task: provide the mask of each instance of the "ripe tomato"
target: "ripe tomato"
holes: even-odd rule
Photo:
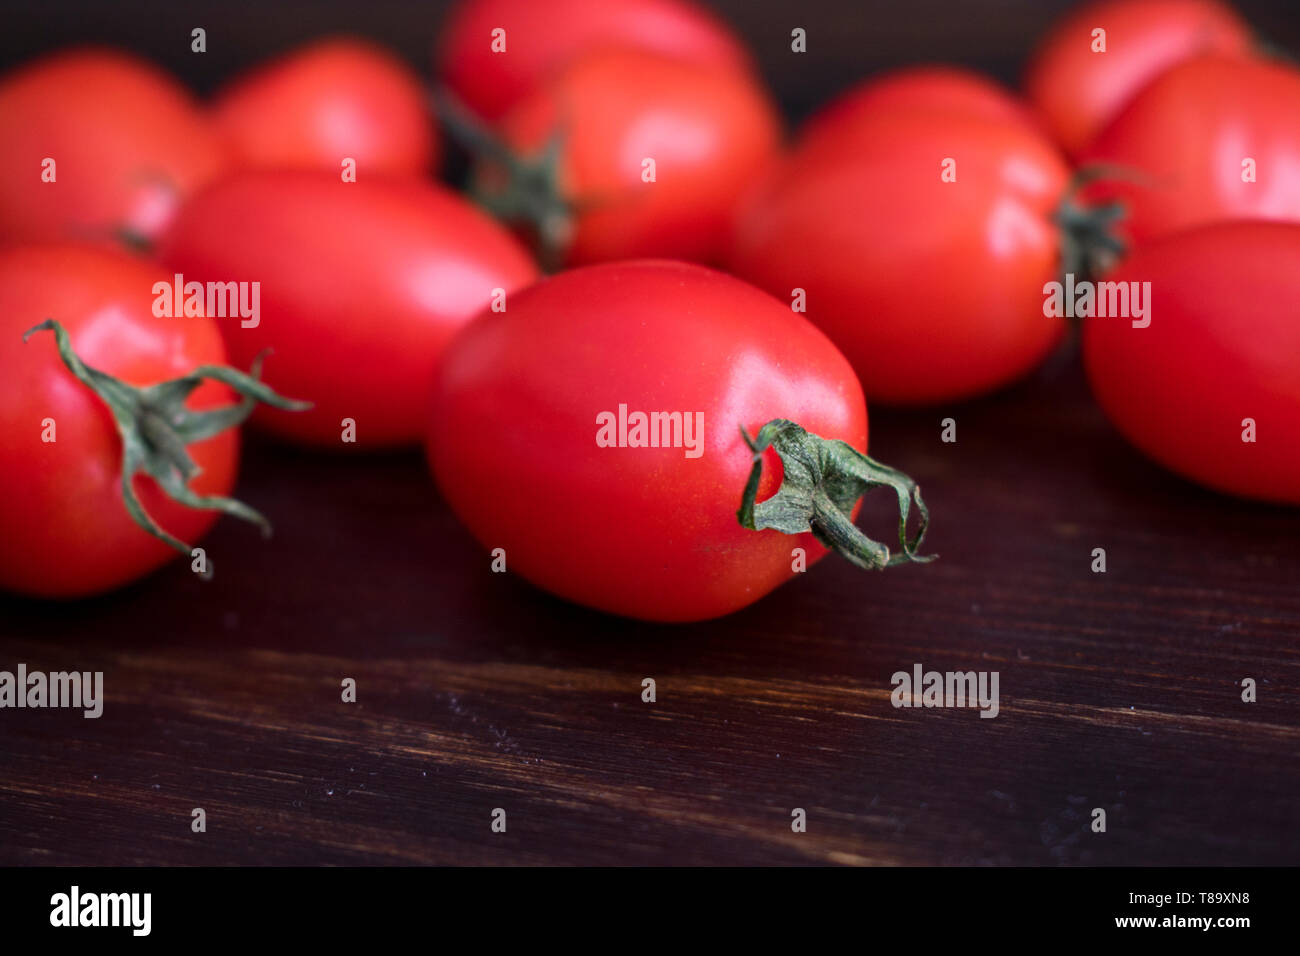
[[[536,267],[519,244],[489,218],[449,190],[416,180],[340,182],[338,175],[307,172],[252,172],[230,177],[196,197],[184,208],[160,256],[185,282],[242,282],[259,283],[260,313],[256,319],[233,318],[219,321],[232,360],[241,367],[266,347],[276,350],[266,380],[281,392],[315,402],[311,412],[289,415],[274,409],[259,409],[253,419],[276,433],[309,444],[343,448],[344,418],[355,422],[355,447],[369,448],[418,442],[424,433],[428,394],[436,361],[452,332],[494,301],[494,290],[511,292],[535,279]]]
[[[372,174],[422,174],[432,167],[437,152],[436,132],[431,119],[431,106],[418,78],[400,60],[365,40],[343,37],[318,41],[286,55],[241,78],[217,96],[214,106],[215,123],[242,166],[257,168],[321,169],[339,174],[344,157],[355,159],[360,177]]]
[[[442,32],[436,56],[440,78],[480,117],[495,121],[563,65],[581,54],[612,46],[628,46],[699,64],[748,69],[749,57],[730,29],[699,7],[681,0],[547,0],[464,0],[454,10]],[[504,30],[504,52],[493,52],[502,44],[495,30]]]
[[[719,616],[750,604],[793,575],[792,548],[804,548],[809,564],[825,553],[817,536],[748,530],[737,521],[737,508],[755,459],[740,430],[753,434],[771,419],[790,418],[815,434],[865,450],[868,424],[862,393],[849,365],[827,339],[787,307],[736,279],[686,263],[631,260],[579,269],[550,278],[513,297],[507,312],[486,314],[461,332],[449,348],[437,379],[427,447],[433,471],[448,502],[486,548],[504,548],[506,568],[559,595],[599,609],[650,620],[691,621]],[[820,444],[797,468],[767,449],[755,495],[767,506],[783,478],[807,477],[809,460],[848,452],[835,441]],[[832,514],[812,520],[828,533],[849,523],[860,488]],[[681,427],[646,431],[636,414],[678,413]],[[915,486],[894,471],[883,483],[895,487],[904,511]],[[894,561],[913,559],[919,536]]]
[[[932,113],[1018,125],[1042,133],[1039,121],[1012,93],[993,80],[977,72],[952,66],[926,65],[896,70],[870,79],[855,86],[822,109],[800,130],[798,148],[802,156],[817,150],[841,150],[856,137],[856,130],[864,124],[870,130],[870,120],[886,112]]]
[[[1084,324],[1083,347],[1088,376],[1100,405],[1126,438],[1162,465],[1218,491],[1300,505],[1300,322],[1296,322],[1300,301],[1300,225],[1241,221],[1205,226],[1140,247],[1106,279],[1115,282],[1150,282],[1150,326],[1138,329],[1124,319],[1088,319]],[[1254,441],[1242,440],[1250,428],[1253,421]]]
[[[1288,66],[1261,61],[1215,58],[1190,60],[1169,70],[1144,90],[1097,139],[1084,156],[1085,163],[1102,163],[1125,168],[1089,189],[1085,197],[1124,201],[1130,210],[1120,229],[1136,242],[1214,221],[1242,218],[1300,221],[1300,71]]]
[[[190,373],[197,365],[225,363],[225,351],[214,321],[204,316],[176,319],[154,317],[152,287],[163,271],[120,253],[72,245],[17,246],[0,252],[0,476],[0,588],[47,596],[89,595],[111,589],[141,576],[176,556],[176,551],[135,524],[124,507],[121,484],[122,446],[108,406],[71,374],[58,355],[54,337],[44,332],[23,343],[23,333],[49,317],[63,323],[84,362],[136,386],[151,385]],[[168,497],[151,477],[140,475],[132,483],[140,503],[162,528],[189,542],[204,536],[218,512],[187,508]],[[227,495],[234,483],[238,454],[238,432],[226,431],[188,447],[201,471],[190,485],[199,494]],[[228,387],[209,380],[191,394],[185,406],[200,411],[230,402]]]
[[[202,110],[170,77],[134,57],[113,51],[88,49],[61,52],[21,67],[0,82],[0,241],[104,239],[123,231],[144,239],[156,239],[187,195],[223,172],[225,152]]]
[[[1027,126],[953,114],[886,112],[858,118],[836,151],[821,137],[807,153],[797,144],[792,157],[749,201],[739,217],[730,261],[733,271],[790,303],[806,295],[806,313],[840,348],[856,368],[868,398],[897,403],[929,403],[969,397],[1005,385],[1033,368],[1052,348],[1064,330],[1063,320],[1043,316],[1043,284],[1055,277],[1061,254],[1061,231],[1052,218],[1066,190],[1070,172],[1050,141]],[[957,178],[944,182],[945,167]]]
[[[519,155],[539,155],[552,140],[558,143],[558,157],[549,177],[511,181],[509,188],[522,189],[526,208],[563,209],[569,229],[562,246],[569,264],[642,256],[659,256],[711,262],[720,259],[738,197],[775,155],[780,127],[773,107],[761,89],[746,73],[680,62],[640,51],[615,50],[589,55],[574,62],[513,109],[501,126],[506,143]],[[488,206],[512,219],[512,196],[494,188],[491,170],[480,179]]]
[[[1071,10],[1038,46],[1025,76],[1025,91],[1066,151],[1076,155],[1148,84],[1173,65],[1202,54],[1218,54],[1242,57],[1249,56],[1251,41],[1249,28],[1230,7],[1215,0],[1095,0]],[[1105,29],[1105,52],[1093,52],[1096,29]]]

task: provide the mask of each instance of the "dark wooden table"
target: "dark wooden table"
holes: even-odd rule
[[[68,711],[0,711],[0,864],[83,863],[809,863],[1300,864],[1300,651],[1300,512],[1220,498],[1162,472],[1127,447],[1094,409],[1076,364],[1060,357],[1029,382],[979,403],[915,413],[873,409],[872,453],[917,475],[934,512],[935,565],[866,576],[833,557],[748,610],[714,623],[674,628],[633,623],[575,608],[497,573],[438,498],[418,454],[376,459],[318,457],[251,440],[238,495],[275,518],[278,534],[270,543],[227,520],[205,541],[219,568],[206,585],[177,565],[110,597],[68,605],[0,598],[0,668],[104,670],[108,702],[99,721]],[[726,0],[715,4],[748,39],[788,115],[797,118],[860,75],[916,59],[951,59],[1014,79],[1026,50],[1066,0],[920,0],[904,5],[812,0]],[[203,91],[260,57],[329,30],[357,29],[393,46],[421,68],[444,3],[226,0],[171,4],[61,0],[6,9],[0,66],[75,40],[123,44],[154,58]],[[894,710],[890,675],[919,663],[929,670],[998,670],[1002,711],[991,721],[970,710]],[[1282,46],[1300,47],[1294,0],[1242,0],[1250,20]],[[787,48],[792,24],[808,29],[810,54],[793,62]],[[192,26],[209,28],[209,54],[189,53]],[[958,443],[940,442],[940,420],[957,418]],[[340,681],[357,679],[359,702],[341,703]],[[790,832],[794,807],[808,811],[807,833]],[[1107,810],[1107,832],[1090,832],[1092,808]],[[657,680],[658,702],[641,702],[642,678]],[[1258,702],[1241,702],[1240,681],[1258,682]],[[206,809],[207,833],[190,832],[194,807]],[[1107,549],[1107,573],[1090,571],[1095,547]],[[507,832],[491,833],[491,812],[507,810]],[[884,501],[865,520],[887,524]]]
[[[98,721],[67,711],[4,711],[0,745],[0,863],[749,863],[1295,864],[1300,861],[1296,792],[1300,785],[1300,512],[1224,499],[1169,476],[1130,451],[1092,406],[1076,364],[1060,358],[1027,384],[979,403],[921,413],[877,412],[871,449],[917,475],[933,508],[936,564],[869,575],[831,558],[751,608],[717,623],[657,627],[585,612],[489,569],[489,562],[439,499],[418,455],[373,459],[312,456],[253,441],[238,494],[277,519],[270,543],[227,520],[207,541],[220,566],[209,584],[176,565],[114,596],[70,605],[2,600],[0,668],[104,670],[108,701]],[[992,721],[971,710],[893,709],[889,676],[916,663],[938,670],[998,670],[1002,710]],[[941,443],[939,419],[956,417],[958,442]],[[357,679],[358,703],[341,703],[342,678]],[[1242,703],[1239,681],[1256,679],[1259,702]],[[1092,548],[1106,548],[1108,572],[1091,572]],[[208,832],[191,833],[192,808],[206,809]],[[657,680],[657,703],[641,702],[642,678]],[[794,807],[808,811],[807,833],[790,831]],[[1107,832],[1090,831],[1092,808],[1107,810]],[[507,832],[491,833],[491,812],[506,809]],[[882,501],[865,521],[887,521]]]

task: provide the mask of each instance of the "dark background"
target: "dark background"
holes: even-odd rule
[[[225,520],[205,542],[218,574],[205,585],[178,564],[105,599],[51,604],[0,597],[0,668],[104,670],[108,700],[98,722],[67,711],[0,711],[0,863],[635,863],[1296,864],[1300,859],[1295,792],[1300,788],[1300,513],[1212,495],[1150,465],[1121,440],[1092,404],[1073,352],[1065,351],[1022,385],[979,402],[918,412],[872,409],[872,454],[917,476],[933,509],[935,565],[866,576],[833,557],[749,609],[718,622],[672,628],[624,621],[565,604],[498,574],[438,498],[418,454],[342,459],[281,449],[252,437],[237,494],[276,520],[272,542]],[[985,69],[1014,82],[1029,47],[1065,2],[1014,0],[888,3],[732,1],[713,4],[755,48],[767,80],[793,119],[864,74],[910,61],[946,59]],[[0,65],[77,40],[120,44],[150,56],[203,93],[240,68],[324,31],[353,30],[392,45],[423,71],[444,3],[271,3],[4,3]],[[986,721],[970,710],[896,710],[889,705],[890,675],[917,662],[937,670],[999,670],[1002,713]],[[1300,17],[1292,0],[1238,4],[1275,44],[1300,50]],[[792,25],[808,29],[810,53],[793,57],[787,41]],[[189,53],[191,27],[208,29],[208,54]],[[339,703],[341,678],[357,678],[359,704]],[[1259,703],[1240,702],[1241,678],[1259,681]],[[958,443],[939,442],[941,418],[957,419]],[[1107,548],[1109,572],[1090,573],[1092,548]],[[641,678],[658,680],[658,703],[640,702]],[[791,808],[808,810],[808,833],[790,832]],[[191,808],[207,810],[208,833],[190,833]],[[507,808],[508,833],[489,832],[494,807]],[[1090,832],[1091,808],[1107,809],[1108,832]],[[873,502],[867,521],[883,520],[886,502]]]
[[[37,53],[75,42],[109,43],[130,48],[169,68],[202,94],[209,92],[236,71],[309,38],[335,31],[358,33],[387,44],[427,74],[433,38],[450,4],[447,0],[155,0],[0,0],[4,29],[0,31],[0,66],[10,65]],[[1018,79],[1027,51],[1061,12],[1075,5],[1064,0],[703,0],[702,4],[726,19],[753,50],[768,83],[791,118],[800,118],[832,94],[873,71],[924,60],[952,61],[988,71],[1011,83]],[[1265,39],[1294,53],[1300,52],[1300,13],[1295,0],[1241,0],[1234,5]],[[810,51],[803,56],[790,53],[790,30],[796,25],[807,29]],[[190,53],[190,31],[199,25],[208,31],[208,53]]]

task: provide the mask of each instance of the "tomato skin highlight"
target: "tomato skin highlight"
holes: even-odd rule
[[[546,590],[582,604],[629,617],[660,621],[696,621],[724,615],[752,603],[792,576],[792,548],[804,548],[810,565],[826,552],[812,535],[745,530],[735,514],[754,458],[739,432],[743,425],[752,435],[772,417],[789,417],[820,435],[866,449],[867,417],[861,390],[847,362],[822,334],[780,302],[733,278],[692,264],[633,260],[560,273],[514,296],[506,313],[486,313],[464,330],[448,348],[435,391],[427,448],[433,472],[448,502],[486,549],[505,548],[509,568]],[[599,447],[597,416],[623,405],[634,410],[704,414],[700,457],[687,457],[683,447]],[[773,494],[780,483],[780,459],[767,455],[759,498]]]
[[[898,404],[921,404],[968,398],[1006,385],[1028,372],[1050,352],[1065,331],[1063,319],[1043,316],[1043,284],[1057,277],[1061,248],[1060,229],[1051,219],[1067,188],[1070,172],[1052,143],[1028,126],[954,115],[886,111],[863,116],[839,137],[840,150],[819,136],[805,152],[798,143],[785,163],[750,197],[738,218],[729,263],[734,272],[789,303],[797,288],[805,291],[808,318],[826,332],[855,366],[868,399]],[[956,182],[941,180],[945,159],[956,160]]]
[[[1109,418],[1130,442],[1160,464],[1207,487],[1229,494],[1300,505],[1300,270],[1300,225],[1258,222],[1230,222],[1197,228],[1141,247],[1105,280],[1151,282],[1150,327],[1135,329],[1127,319],[1085,319],[1082,353],[1095,397]],[[1256,442],[1242,441],[1247,417],[1256,421]]]
[[[231,145],[237,163],[244,168],[279,169],[318,169],[339,174],[344,157],[356,160],[358,178],[378,174],[422,174],[434,167],[438,144],[427,95],[415,74],[383,48],[357,38],[337,37],[311,43],[259,67],[220,92],[213,105],[215,123],[224,140]]]
[[[309,412],[285,412],[260,406],[251,419],[281,437],[309,445],[354,450],[417,444],[424,436],[429,391],[436,362],[453,332],[492,302],[495,288],[510,293],[534,280],[537,268],[522,247],[491,219],[449,189],[413,180],[340,182],[336,175],[304,172],[250,172],[229,178],[194,198],[182,212],[160,256],[168,268],[191,282],[260,282],[260,323],[246,328],[239,317],[217,319],[233,363],[244,368],[265,347],[275,351],[264,378],[276,391],[316,403]],[[356,421],[356,443],[341,442],[345,417]]]
[[[1135,171],[1139,180],[1118,174],[1089,187],[1084,197],[1091,200],[1122,200],[1130,209],[1118,232],[1137,243],[1210,222],[1246,218],[1300,222],[1300,70],[1278,63],[1209,57],[1187,61],[1169,70],[1144,90],[1086,152],[1083,163],[1106,163]],[[1243,159],[1255,159],[1258,181],[1243,181]]]
[[[72,49],[41,58],[6,74],[0,84],[0,241],[109,241],[121,229],[148,240],[158,239],[187,195],[219,176],[227,166],[227,153],[203,110],[176,81],[147,62],[124,53],[105,49]],[[55,159],[55,181],[41,181],[44,159]]]
[[[678,0],[530,0],[464,0],[453,11],[442,30],[436,54],[438,75],[473,112],[491,122],[499,119],[568,62],[584,54],[607,47],[631,47],[693,63],[749,71],[751,58],[727,26],[698,6]],[[492,52],[493,30],[505,29],[506,53]]]
[[[562,194],[577,206],[565,263],[575,265],[625,258],[668,257],[714,264],[722,259],[737,202],[776,155],[780,126],[773,104],[751,76],[709,65],[695,65],[636,50],[609,50],[579,58],[511,111],[500,126],[504,139],[518,154],[537,154],[559,130],[563,135],[558,184]],[[655,161],[655,182],[643,181],[647,157]]]
[[[225,364],[225,349],[212,318],[155,318],[152,284],[167,277],[162,269],[117,252],[73,244],[16,246],[0,251],[0,476],[0,588],[38,596],[73,597],[103,593],[142,576],[178,556],[175,551],[134,524],[123,506],[120,481],[122,449],[110,412],[99,398],[71,375],[58,356],[52,336],[38,334],[23,344],[23,332],[50,316],[65,324],[84,362],[135,385],[150,385],[190,373],[199,364]],[[238,458],[238,432],[230,430],[188,447],[201,472],[189,485],[201,495],[228,495],[234,483]],[[136,476],[133,485],[142,504],[164,529],[194,543],[213,525],[218,512],[194,510],[174,502],[147,476]],[[204,409],[231,403],[232,393],[223,385],[207,380],[191,394],[186,407]],[[56,441],[43,442],[46,418],[54,420]]]
[[[1251,38],[1248,26],[1230,7],[1215,0],[1096,0],[1070,10],[1038,45],[1026,73],[1024,85],[1028,97],[1068,154],[1079,154],[1136,95],[1169,68],[1199,55],[1214,54],[1244,58],[1250,56]],[[1106,29],[1106,52],[1092,53],[1093,29]]]

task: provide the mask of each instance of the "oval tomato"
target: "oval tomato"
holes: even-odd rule
[[[490,121],[498,119],[558,69],[579,55],[612,46],[632,47],[699,64],[748,69],[749,56],[728,28],[701,8],[681,0],[547,0],[465,0],[456,7],[442,31],[436,56],[440,78],[478,115]]]
[[[1084,324],[1083,351],[1089,379],[1102,409],[1128,440],[1163,466],[1219,491],[1300,505],[1300,270],[1300,225],[1257,222],[1234,222],[1210,225],[1159,240],[1137,250],[1105,280],[1118,283],[1149,282],[1150,325],[1136,328],[1128,319],[1090,318]]]
[[[733,271],[786,301],[805,306],[809,318],[829,335],[854,365],[868,398],[897,403],[923,403],[965,398],[1005,385],[1032,369],[1052,349],[1064,330],[1063,320],[1043,316],[1043,285],[1054,278],[1061,260],[1061,236],[1053,217],[1067,188],[1069,171],[1051,143],[1027,126],[956,115],[888,112],[858,119],[838,152],[820,140],[807,155],[797,144],[792,157],[748,203],[739,217],[730,261]]]
[[[378,46],[357,38],[339,37],[316,42],[281,57],[244,76],[219,94],[214,103],[215,124],[242,166],[254,168],[318,169],[339,173],[344,158],[355,159],[359,177],[371,174],[421,174],[433,167],[437,150],[436,133],[431,117],[432,108],[418,78],[401,61]]]
[[[54,54],[17,69],[0,82],[0,240],[25,241],[106,239],[123,232],[151,241],[161,234],[186,196],[224,171],[225,152],[204,113],[169,76],[133,56],[108,50],[74,50]]]
[[[567,223],[563,238],[564,261],[571,264],[641,256],[660,256],[710,262],[720,258],[738,198],[775,154],[779,132],[778,118],[764,93],[747,74],[685,63],[638,51],[611,50],[578,59],[512,110],[500,127],[507,143],[518,155],[545,156],[548,143],[557,144],[554,165],[541,164],[538,179],[514,179],[507,188],[523,190],[524,210],[557,210]],[[495,188],[490,174],[480,179],[487,206],[512,219],[512,202],[520,197]]]
[[[278,391],[315,402],[312,411],[290,415],[274,409],[259,409],[253,420],[282,436],[317,445],[343,447],[345,418],[355,423],[355,447],[368,448],[418,442],[423,435],[432,370],[448,338],[475,314],[536,277],[536,266],[513,238],[477,209],[447,189],[414,180],[340,182],[338,175],[303,172],[255,172],[230,177],[196,197],[184,209],[159,255],[187,283],[246,283],[249,317],[217,318],[233,361],[242,366],[268,346],[276,352],[266,378]],[[253,289],[257,289],[259,314],[251,317]]]
[[[1120,233],[1138,242],[1214,221],[1247,218],[1300,221],[1300,71],[1278,63],[1201,57],[1175,66],[1146,88],[1096,140],[1084,155],[1083,162],[1117,166],[1117,171],[1085,192],[1085,198],[1124,201],[1129,213],[1120,225]]]
[[[80,357],[88,364],[139,387],[186,375],[199,365],[225,363],[225,352],[215,323],[202,315],[179,320],[154,316],[152,287],[163,271],[119,253],[70,245],[15,247],[0,252],[0,471],[0,588],[47,596],[73,596],[100,593],[135,579],[177,555],[172,548],[137,525],[125,510],[121,485],[122,445],[108,407],[89,389],[76,380],[59,357],[53,335],[37,334],[24,344],[23,333],[49,317],[65,326]],[[140,475],[132,483],[143,508],[167,531],[190,542],[204,536],[218,512],[187,508],[167,497],[151,477]],[[238,454],[238,432],[227,431],[188,447],[201,471],[191,484],[197,494],[227,495],[234,483]],[[209,380],[191,394],[185,406],[202,411],[229,402],[232,393],[223,385]]]
[[[1229,6],[1214,0],[1095,0],[1071,10],[1038,46],[1025,76],[1025,92],[1065,149],[1072,154],[1080,152],[1146,85],[1175,64],[1206,53],[1248,57],[1252,38],[1248,27]],[[1105,52],[1094,52],[1097,29],[1105,30]]]
[[[716,617],[750,604],[793,575],[792,548],[804,548],[810,563],[825,553],[817,536],[748,530],[736,518],[755,459],[740,430],[753,434],[772,419],[786,418],[823,437],[866,449],[867,421],[862,392],[847,362],[823,335],[779,302],[731,277],[685,263],[632,260],[562,273],[514,296],[506,313],[485,313],[454,339],[438,375],[427,447],[433,471],[448,502],[486,548],[504,548],[508,568],[547,590],[592,607],[647,620],[688,621]],[[768,449],[755,493],[768,504],[781,481],[797,472]],[[842,501],[838,518],[823,527],[848,524],[852,505]],[[891,481],[905,508],[912,485]]]

